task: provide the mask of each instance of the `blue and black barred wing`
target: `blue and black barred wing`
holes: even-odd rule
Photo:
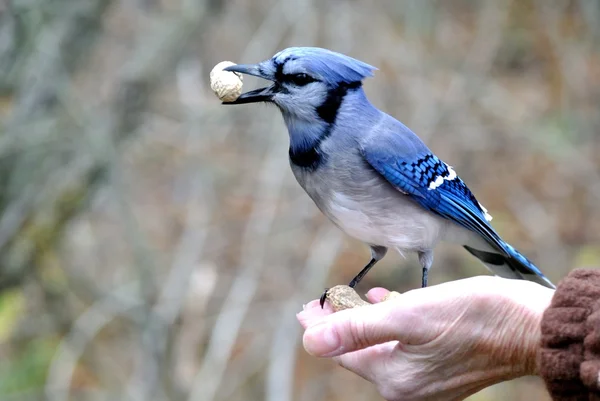
[[[481,235],[490,245],[503,253],[508,253],[505,244],[488,222],[491,217],[452,168],[431,153],[422,153],[407,157],[403,152],[394,152],[394,147],[371,149],[365,146],[362,150],[362,155],[369,164],[397,189],[409,196],[424,208]]]
[[[410,132],[402,136],[379,137],[380,142],[363,145],[361,149],[364,159],[380,174],[397,189],[411,198],[425,209],[454,222],[477,234],[487,242],[498,253],[473,248],[464,244],[465,249],[478,258],[495,274],[504,277],[530,280],[551,288],[555,287],[534,264],[510,245],[502,240],[489,223],[491,217],[452,168],[435,156]]]

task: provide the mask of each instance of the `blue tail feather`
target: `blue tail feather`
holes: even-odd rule
[[[464,248],[470,253],[479,259],[495,274],[501,277],[518,279],[522,279],[535,282],[544,286],[554,289],[554,284],[530,261],[509,244],[504,243],[504,248],[508,254],[479,250],[465,245]]]

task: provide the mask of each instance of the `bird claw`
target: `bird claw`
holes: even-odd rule
[[[327,298],[327,295],[329,288],[325,288],[325,289],[320,298],[320,305],[323,310],[324,306],[324,305]]]

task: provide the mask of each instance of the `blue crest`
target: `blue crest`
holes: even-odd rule
[[[303,70],[310,74],[317,75],[325,82],[330,84],[347,83],[361,81],[366,78],[373,76],[373,72],[376,68],[363,62],[340,53],[334,52],[326,49],[314,47],[292,47],[281,51],[274,56],[272,60],[278,66],[282,67],[285,71],[291,68],[296,71]]]

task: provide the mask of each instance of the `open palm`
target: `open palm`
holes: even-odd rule
[[[334,313],[330,308],[321,309],[316,301],[311,301],[297,317],[305,329],[304,344],[307,351],[315,356],[334,357],[340,365],[374,383],[382,396],[388,400],[461,400],[485,387],[504,380],[535,373],[535,349],[540,336],[539,325],[542,314],[550,302],[554,291],[534,283],[490,277],[475,277],[408,292],[385,302],[380,302],[388,291],[381,288],[372,289],[367,296],[374,305]]]

